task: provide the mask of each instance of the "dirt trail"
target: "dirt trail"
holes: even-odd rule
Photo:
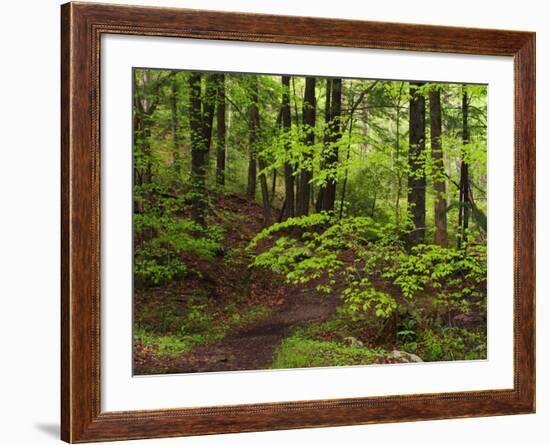
[[[223,262],[225,258],[221,257],[213,262],[201,262],[197,264],[203,276],[202,281],[190,284],[189,280],[173,283],[171,293],[186,295],[189,288],[198,288],[206,290],[222,302],[233,297],[237,298],[243,291],[249,293],[247,299],[252,303],[274,308],[270,316],[253,324],[236,328],[227,333],[223,340],[212,344],[196,347],[191,351],[175,357],[158,357],[147,351],[140,356],[140,362],[134,369],[135,374],[183,373],[263,369],[271,368],[276,348],[293,328],[311,322],[320,322],[329,319],[341,301],[337,296],[323,294],[315,290],[315,283],[299,286],[291,286],[279,285],[270,281],[269,275],[251,276],[248,266],[249,259],[239,259],[229,268]],[[262,209],[258,204],[236,195],[220,196],[216,208],[245,217],[235,220],[235,229],[228,231],[223,242],[227,251],[238,246],[244,247],[263,227]],[[152,296],[147,293],[145,297],[149,301]],[[152,297],[156,298],[159,294],[158,289]],[[178,297],[178,302],[186,297]],[[277,299],[276,305],[271,304]]]
[[[320,322],[329,318],[335,311],[340,302],[338,298],[331,295],[323,295],[310,289],[304,289],[288,297],[287,301],[270,316],[254,324],[239,329],[229,333],[221,342],[197,348],[191,353],[183,356],[173,364],[175,369],[171,372],[196,372],[227,371],[271,368],[275,350],[283,338],[287,336],[292,328],[311,322]]]

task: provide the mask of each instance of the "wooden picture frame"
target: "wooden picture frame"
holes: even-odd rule
[[[311,18],[83,3],[66,3],[61,7],[61,91],[62,201],[61,288],[62,330],[61,438],[70,443],[314,427],[527,413],[535,412],[535,33]],[[100,37],[105,33],[147,36],[159,36],[294,44],[507,56],[514,57],[515,87],[514,298],[514,389],[324,400],[125,412],[102,412],[100,401],[100,180]]]

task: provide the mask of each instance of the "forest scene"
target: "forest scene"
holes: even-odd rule
[[[487,359],[487,85],[191,71],[133,68],[133,370],[135,375],[431,362]]]

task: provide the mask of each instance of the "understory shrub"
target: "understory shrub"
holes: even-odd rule
[[[190,220],[179,217],[177,212],[185,208],[186,197],[172,196],[163,188],[159,185],[153,183],[134,187],[135,205],[140,211],[134,213],[134,277],[137,286],[157,286],[182,276],[189,272],[192,265],[188,263],[188,258],[193,256],[205,259],[212,258],[220,248],[220,243],[223,233],[220,227],[215,225],[211,226],[206,229]]]
[[[400,307],[402,312],[417,313],[417,304],[426,294],[430,296],[436,311],[447,314],[451,311],[466,313],[478,308],[484,310],[486,302],[486,246],[467,245],[462,249],[445,248],[434,245],[420,245],[407,249],[403,240],[403,232],[391,224],[382,226],[369,217],[351,217],[337,218],[326,213],[316,213],[307,216],[292,218],[264,229],[251,242],[248,247],[256,252],[250,267],[268,268],[282,275],[289,284],[300,284],[316,280],[318,291],[339,294],[343,299],[350,316],[359,317],[363,314],[372,314],[381,319],[387,319]]]

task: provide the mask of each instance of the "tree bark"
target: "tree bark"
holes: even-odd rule
[[[324,153],[321,162],[320,168],[323,169],[325,168],[325,163],[324,156],[328,153],[330,142],[330,133],[329,128],[331,116],[331,105],[332,83],[332,79],[327,77],[326,81],[325,96],[325,113],[324,111],[325,126],[323,138],[323,149]],[[326,187],[323,185],[319,187],[318,195],[316,202],[316,211],[319,212],[323,209],[323,205]]]
[[[412,219],[413,227],[408,240],[410,246],[424,243],[425,239],[426,191],[426,179],[424,167],[425,161],[425,100],[424,95],[417,90],[425,84],[421,83],[410,83],[409,90],[410,95],[409,114],[409,155],[408,160],[409,164],[408,185],[408,206]]]
[[[332,170],[331,175],[328,179],[325,188],[323,199],[323,210],[329,212],[333,212],[336,198],[336,187],[337,183],[335,175],[335,170],[339,159],[338,146],[337,144],[341,137],[341,119],[342,97],[342,79],[336,78],[332,80],[331,104],[329,128],[329,144],[325,160],[325,168]]]
[[[259,167],[262,172],[260,174],[260,183],[262,198],[264,222],[268,226],[271,222],[271,213],[269,197],[269,193],[266,174],[262,171],[266,168],[265,162],[259,153],[260,131],[259,97],[259,87],[258,78],[254,77],[252,80],[251,91],[251,104],[249,110],[249,137],[250,151],[254,153]]]
[[[304,146],[312,146],[315,141],[315,133],[314,135],[316,116],[316,106],[315,89],[316,77],[306,77],[305,91],[302,112],[303,126],[305,135],[304,138]],[[308,165],[312,155],[307,153],[304,156],[305,165],[300,172],[300,181],[299,194],[297,198],[296,212],[297,216],[303,216],[309,214],[309,205],[311,189],[310,182],[312,178],[312,168]]]
[[[247,197],[252,200],[255,199],[257,178],[257,132],[256,124],[258,120],[257,116],[258,114],[258,108],[257,103],[258,99],[257,90],[257,78],[250,78],[251,85],[249,85],[250,91],[249,91],[251,103],[248,110],[249,132],[249,156],[248,169],[247,192]]]
[[[441,138],[442,132],[442,125],[441,104],[440,89],[431,90],[429,97],[430,103],[430,134],[431,150],[434,167],[433,180],[433,187],[435,195],[434,211],[435,227],[435,244],[444,247],[448,247],[447,222],[446,199],[445,168],[443,161],[443,155]]]
[[[191,155],[192,153],[191,168],[192,204],[192,218],[194,222],[204,227],[206,226],[206,173],[207,143],[203,123],[201,92],[201,87],[202,77],[200,73],[192,72],[189,76],[189,121],[191,136]]]
[[[289,162],[285,162],[284,168],[285,180],[285,197],[284,214],[288,217],[295,217],[294,179],[292,167]],[[291,122],[290,101],[290,76],[282,76],[282,84],[283,88],[282,97],[282,102],[281,117],[284,136],[286,138],[290,137]],[[287,151],[290,150],[290,144],[288,140],[284,143]]]
[[[223,186],[225,183],[225,173],[226,151],[226,111],[225,88],[225,75],[221,74],[218,79],[216,114],[217,127],[216,136],[216,180],[217,184]]]
[[[181,144],[179,134],[179,127],[178,104],[179,103],[178,86],[176,80],[177,79],[173,79],[171,87],[172,93],[170,97],[171,111],[172,148],[173,165],[176,173],[180,173],[180,146]]]
[[[206,153],[206,160],[208,160],[208,154],[211,146],[213,127],[213,122],[215,111],[217,91],[220,74],[207,74],[205,77],[205,92],[202,107],[202,130],[205,143]]]
[[[460,249],[467,240],[467,232],[469,224],[470,202],[469,166],[465,158],[464,148],[463,150],[460,172],[459,195],[459,227],[457,239],[457,247]],[[463,122],[462,137],[463,146],[469,144],[470,140],[470,135],[468,121],[469,107],[468,103],[469,99],[466,91],[463,87],[462,104],[462,118]]]

